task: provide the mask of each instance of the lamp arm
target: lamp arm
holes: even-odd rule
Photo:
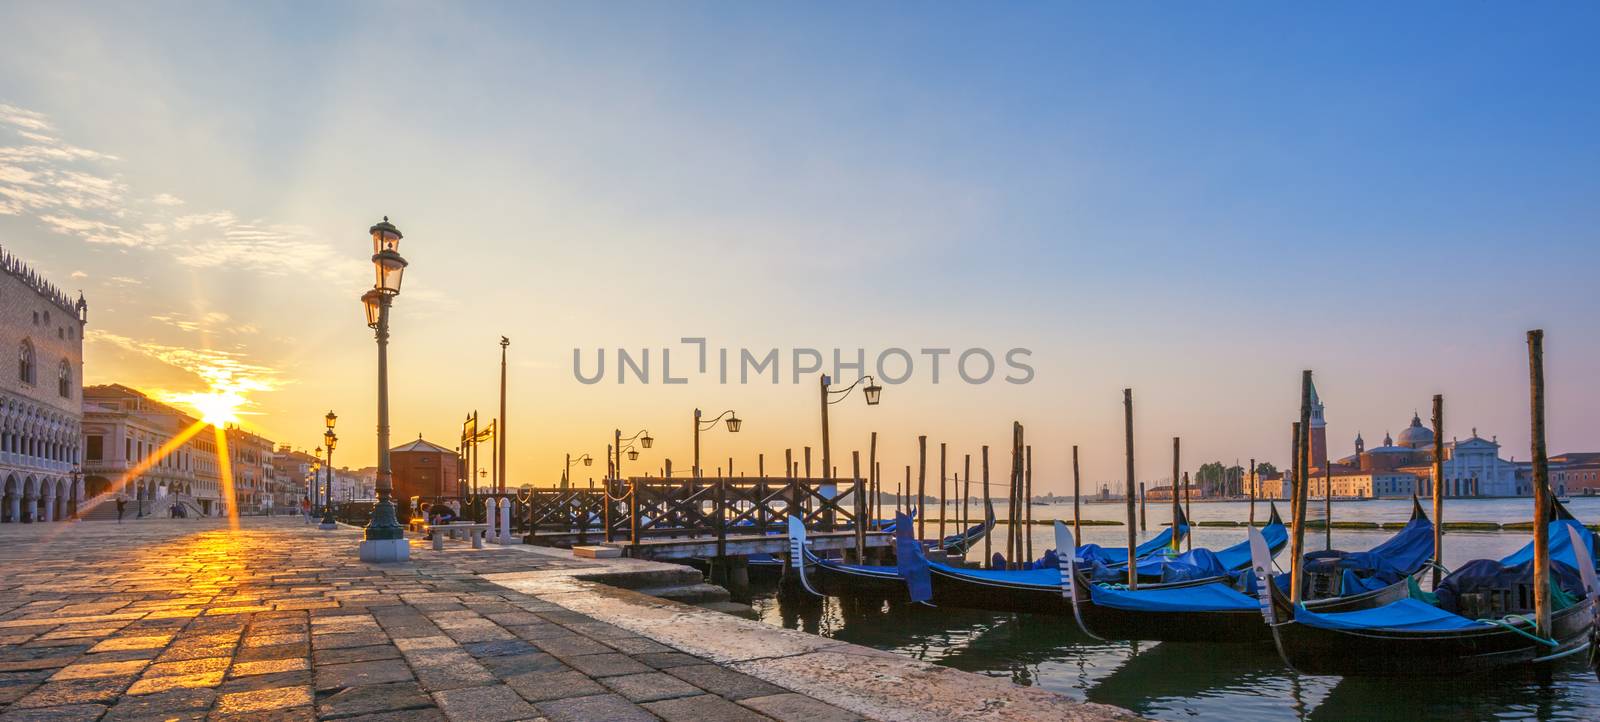
[[[641,431],[629,437],[620,440],[624,442],[629,442],[639,438],[640,437],[648,434],[648,429],[642,429]]]
[[[853,389],[864,381],[869,380],[876,380],[870,375],[866,375],[859,378],[849,386],[841,390],[828,389],[827,393],[831,395],[835,394],[839,395],[837,399],[829,399],[828,404],[834,404],[844,400]]]
[[[703,420],[698,422],[704,426],[700,427],[702,431],[714,428],[715,424],[719,421],[731,414],[736,414],[735,410],[731,409],[723,412],[716,417],[708,421]]]

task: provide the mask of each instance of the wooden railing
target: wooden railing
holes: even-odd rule
[[[728,536],[785,535],[789,510],[798,509],[808,530],[818,532],[857,531],[857,545],[864,548],[866,527],[854,522],[868,517],[865,481],[756,477],[674,478],[638,477],[609,481],[603,506],[603,527],[607,542],[624,541],[635,544],[653,539],[716,537],[720,556]]]

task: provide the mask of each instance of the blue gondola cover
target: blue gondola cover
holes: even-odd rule
[[[932,592],[930,568],[920,543],[914,537],[910,517],[904,514],[897,514],[895,527],[896,552],[898,573],[906,582],[911,601],[916,602],[923,602],[932,598]]]

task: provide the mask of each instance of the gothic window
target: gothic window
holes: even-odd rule
[[[68,361],[63,360],[59,366],[58,377],[58,393],[63,398],[71,398],[71,368]]]
[[[34,348],[30,341],[24,340],[19,349],[18,361],[19,381],[32,384],[36,382],[35,359]]]

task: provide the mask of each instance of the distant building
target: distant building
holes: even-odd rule
[[[1592,496],[1600,493],[1600,453],[1594,452],[1562,454],[1550,457],[1551,481],[1552,488],[1558,496]]]
[[[86,497],[81,482],[74,480],[74,467],[81,462],[83,339],[88,307],[81,294],[75,302],[12,255],[0,251],[0,346],[15,360],[0,386],[0,522],[50,521],[67,518]]]
[[[273,479],[273,442],[259,435],[244,430],[236,425],[228,425],[225,431],[233,483],[235,505],[240,514],[270,514],[275,506],[283,502],[274,494]]]
[[[187,513],[210,515],[225,513],[225,498],[221,488],[216,435],[207,425],[188,414],[129,387],[115,384],[87,387],[83,391],[84,484],[87,498],[110,494],[123,496],[134,504],[127,513],[166,515],[174,504],[183,504]],[[106,498],[96,505],[95,516],[116,515]]]
[[[423,440],[419,434],[418,439],[390,450],[390,460],[394,498],[398,500],[406,500],[413,496],[428,497],[455,497],[461,494],[458,475],[459,459],[455,451]]]

